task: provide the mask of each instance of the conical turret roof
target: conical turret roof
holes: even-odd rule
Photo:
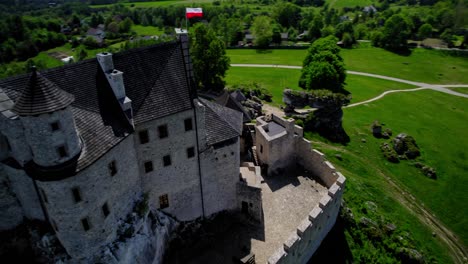
[[[74,96],[61,89],[55,84],[43,76],[34,69],[33,70],[28,84],[15,104],[13,111],[21,116],[27,116],[36,115],[53,112],[64,108],[70,105],[74,100]]]

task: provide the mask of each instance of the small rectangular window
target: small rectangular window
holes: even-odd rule
[[[117,174],[116,160],[115,162],[115,160],[108,164],[109,171],[112,177],[113,176],[116,174]]]
[[[53,132],[58,130],[60,129],[59,122],[57,121],[50,124],[51,125],[51,129]]]
[[[81,223],[84,230],[84,231],[88,231],[90,229],[90,225],[88,219],[89,218],[83,218],[82,220],[81,218]]]
[[[153,165],[152,161],[148,161],[144,163],[145,173],[147,173],[153,171]]]
[[[263,145],[260,145],[260,153],[263,153]]]
[[[162,125],[158,127],[159,137],[160,138],[164,138],[168,137],[168,130],[167,125]]]
[[[147,130],[143,130],[139,132],[140,145],[141,144],[145,144],[149,142],[149,137],[148,132]]]
[[[163,165],[166,166],[170,166],[171,164],[171,159],[170,155],[167,155],[163,157]]]
[[[192,119],[190,118],[188,118],[184,120],[185,130],[185,131],[189,131],[193,129],[192,123]]]
[[[79,188],[75,187],[76,188],[72,188],[72,193],[75,203],[77,203],[81,201],[82,201],[82,200]]]
[[[102,212],[103,212],[105,219],[110,213],[109,208],[107,203],[104,203],[103,207],[102,205]]]
[[[57,146],[57,151],[61,159],[62,158],[67,157],[68,154],[67,153],[65,146],[59,146],[58,148]]]
[[[194,157],[195,155],[195,151],[194,147],[191,147],[187,148],[187,157],[190,158]]]
[[[169,203],[168,196],[169,195],[165,194],[159,197],[160,206],[160,209],[163,209],[169,207]]]

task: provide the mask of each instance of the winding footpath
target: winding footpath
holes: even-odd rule
[[[379,172],[394,190],[399,194],[395,198],[411,212],[448,246],[451,256],[455,263],[460,264],[464,264],[468,263],[468,258],[467,249],[458,237],[450,230],[433,214],[419,201],[407,191],[404,187],[397,183],[389,177],[383,174],[380,170]],[[348,74],[352,74],[388,80],[417,86],[418,88],[399,90],[392,90],[386,91],[378,96],[368,100],[348,105],[347,107],[352,107],[364,104],[378,100],[388,94],[402,92],[414,92],[429,89],[461,97],[468,98],[468,94],[459,93],[444,87],[468,87],[468,84],[443,84],[445,85],[430,84],[419,82],[415,82],[398,78],[361,72],[351,71],[347,71]],[[278,65],[252,64],[231,64],[232,67],[246,67],[269,68],[302,69],[302,66]],[[280,110],[278,109],[270,109],[273,110]],[[270,106],[270,108],[276,108],[271,106]]]

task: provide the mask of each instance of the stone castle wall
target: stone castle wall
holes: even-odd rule
[[[168,207],[162,210],[174,216],[181,221],[192,220],[198,217],[202,216],[200,181],[197,152],[196,135],[193,110],[188,110],[180,113],[141,124],[136,127],[135,138],[135,144],[138,154],[139,174],[141,175],[144,192],[149,193],[149,202],[151,207],[158,209],[160,208],[160,202],[159,197],[167,194],[169,203]],[[144,144],[140,144],[139,131],[148,130],[149,142]],[[167,125],[168,137],[164,138],[159,138],[158,126]],[[192,118],[193,129],[189,131],[185,131],[184,119]],[[153,171],[145,173],[144,163],[151,161],[153,165]],[[165,167],[162,160],[165,155],[170,155],[171,165]],[[195,156],[188,159],[187,152],[188,147],[194,147],[195,151]]]
[[[3,165],[0,165],[0,231],[4,230],[8,230],[14,228],[22,222],[24,214],[16,195],[12,192],[11,187],[11,183],[7,175]]]
[[[134,146],[134,136],[130,135],[101,158],[77,175],[58,181],[43,182],[37,181],[39,192],[46,208],[49,219],[56,232],[57,236],[68,252],[75,259],[81,259],[93,254],[99,247],[116,239],[117,235],[116,230],[120,223],[133,209],[135,202],[142,194],[137,157]],[[118,172],[112,176],[109,167],[110,162],[114,162]],[[72,189],[78,188],[81,201],[76,201]],[[81,219],[87,219],[89,226],[89,230],[85,231]],[[110,215],[105,216],[103,207],[106,203]]]
[[[319,203],[300,224],[284,244],[282,248],[278,249],[268,260],[268,264],[281,263],[307,263],[318,248],[323,240],[334,225],[338,215],[346,179],[341,173],[336,171],[334,167],[325,159],[324,155],[316,150],[311,149],[310,142],[304,139],[300,139],[298,149],[297,162],[302,166],[320,178],[328,189],[327,195],[322,198]]]
[[[220,146],[219,148],[211,147],[200,154],[201,161],[202,179],[204,199],[205,213],[206,216],[225,210],[234,210],[238,208],[237,203],[237,184],[239,181],[239,177],[240,155],[239,156],[240,141],[236,140],[235,142],[229,142],[230,144]]]
[[[45,220],[45,216],[41,207],[40,200],[35,189],[33,180],[26,174],[24,170],[20,169],[16,169],[12,167],[5,165],[1,164],[0,166],[2,166],[4,171],[8,177],[10,184],[11,191],[14,193],[18,201],[21,206],[24,216],[29,219]]]
[[[81,150],[81,144],[74,121],[73,114],[70,108],[66,108],[52,113],[42,114],[38,116],[29,116],[19,117],[24,127],[25,138],[33,154],[33,159],[36,164],[47,167],[58,165],[76,156]],[[64,146],[68,156],[61,158],[59,155],[57,149],[60,146]],[[54,122],[58,122],[59,129],[56,131],[52,131],[51,124]]]

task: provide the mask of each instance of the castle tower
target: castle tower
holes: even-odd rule
[[[12,110],[18,115],[23,124],[26,141],[31,149],[34,163],[43,167],[49,167],[61,164],[77,156],[81,151],[81,142],[75,124],[72,112],[70,106],[74,99],[72,95],[62,90],[56,85],[33,69],[28,85],[16,102]]]

